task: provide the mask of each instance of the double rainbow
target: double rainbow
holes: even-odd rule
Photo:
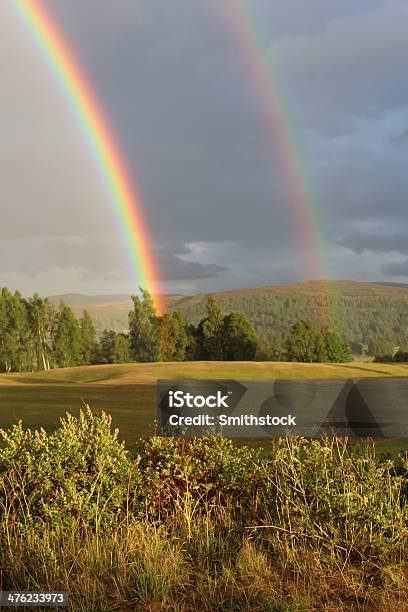
[[[10,0],[10,3],[30,32],[52,73],[59,84],[85,135],[113,204],[116,216],[127,246],[128,255],[133,273],[139,284],[150,291],[153,295],[156,311],[163,312],[162,298],[158,294],[160,278],[157,262],[155,258],[140,196],[127,168],[121,151],[89,81],[79,66],[71,49],[55,22],[40,0]]]
[[[164,310],[161,298],[157,295],[160,284],[160,276],[140,198],[135,185],[132,181],[120,150],[89,82],[80,68],[71,49],[41,0],[9,0],[30,31],[52,72],[59,83],[85,134],[111,198],[127,245],[127,249],[136,280],[154,295],[156,309],[160,312]],[[279,151],[282,169],[286,176],[289,200],[297,224],[296,233],[303,241],[303,256],[308,262],[309,278],[327,278],[326,258],[321,254],[326,253],[321,227],[322,211],[318,209],[317,201],[308,178],[300,144],[295,135],[285,98],[275,68],[265,52],[265,46],[259,25],[254,17],[251,4],[248,0],[220,0],[220,5],[227,13],[229,25],[238,44],[262,105],[265,131],[269,136],[273,149]],[[327,282],[327,312],[324,323],[332,326],[335,313],[330,313],[336,292],[336,284]]]
[[[247,75],[254,85],[262,114],[264,132],[269,141],[272,150],[278,152],[281,170],[286,179],[288,206],[293,213],[296,235],[302,242],[302,257],[306,265],[308,278],[322,280],[330,278],[328,262],[328,251],[324,230],[324,215],[312,186],[312,182],[307,171],[307,165],[301,143],[295,129],[292,117],[289,112],[290,104],[281,85],[277,68],[268,52],[268,41],[262,30],[262,26],[256,17],[252,0],[220,0],[220,8],[226,17],[227,24],[239,50]],[[334,281],[325,280],[322,286],[325,291],[325,303],[320,313],[321,324],[330,327],[336,327],[344,315],[339,311],[338,284]]]

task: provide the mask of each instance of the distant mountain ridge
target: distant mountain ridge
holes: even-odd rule
[[[124,294],[122,295],[89,295],[77,293],[70,293],[66,294],[61,294],[48,296],[48,299],[54,304],[58,305],[61,300],[68,305],[75,305],[103,303],[109,302],[126,301],[130,300],[129,296]]]
[[[48,296],[48,298],[53,304],[58,305],[61,300],[68,305],[73,305],[77,306],[83,304],[94,304],[112,302],[132,301],[130,295],[124,294],[89,295],[77,293],[69,293],[67,294],[60,294]],[[175,294],[167,294],[163,297],[169,300],[183,298],[183,295]]]
[[[351,291],[355,292],[370,293],[373,287],[385,287],[401,289],[408,289],[408,284],[395,282],[368,282],[345,280],[334,281],[320,280],[307,280],[285,284],[276,284],[264,285],[259,287],[234,289],[222,291],[189,295],[177,294],[165,294],[164,299],[174,304],[182,302],[195,301],[209,295],[213,295],[217,299],[232,296],[254,295],[266,292],[279,293],[293,290],[295,293],[300,292],[318,292],[332,288],[334,289],[339,288],[347,293]],[[105,303],[131,301],[130,295],[122,294],[91,295],[76,293],[49,295],[48,300],[57,305],[62,299],[66,304],[76,306],[90,304],[98,304]]]

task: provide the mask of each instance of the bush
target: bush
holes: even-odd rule
[[[94,415],[88,407],[77,417],[67,415],[54,433],[24,431],[21,423],[2,433],[0,449],[0,588],[12,590],[68,590],[72,610],[157,609],[248,609],[259,610],[342,609],[401,609],[408,596],[406,528],[408,523],[407,485],[408,459],[402,454],[393,459],[377,458],[373,444],[352,447],[339,438],[312,440],[284,438],[273,441],[269,449],[255,450],[221,437],[187,439],[152,437],[138,442],[135,457],[125,450],[107,414]]]
[[[20,421],[7,432],[3,432],[3,444],[0,450],[0,513],[6,513],[20,523],[42,521],[58,526],[65,526],[77,522],[85,526],[96,525],[101,522],[107,525],[113,521],[122,508],[128,487],[131,461],[123,443],[118,442],[118,429],[112,432],[111,417],[103,413],[98,417],[87,406],[77,419],[68,413],[56,431],[50,435],[43,430],[39,431],[24,430]]]
[[[229,439],[217,436],[190,440],[172,437],[154,437],[140,442],[137,449],[141,458],[139,467],[142,475],[142,484],[139,494],[146,504],[146,508],[151,516],[156,517],[165,512],[174,511],[175,504],[183,495],[188,494],[194,502],[199,502],[203,508],[210,503],[225,506],[229,504],[234,507],[234,512],[247,515],[253,510],[254,502],[262,487],[260,451],[243,446],[238,447]]]

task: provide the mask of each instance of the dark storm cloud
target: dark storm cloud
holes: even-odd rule
[[[233,33],[234,27],[223,2],[179,0],[83,0],[79,3],[53,0],[47,3],[71,42],[104,105],[140,190],[162,268],[172,290],[200,290],[299,279],[310,273],[305,244],[280,157],[264,119],[264,106]],[[405,254],[402,228],[408,223],[406,153],[408,114],[408,80],[406,76],[408,5],[405,1],[359,0],[287,0],[283,2],[256,0],[251,4],[263,32],[263,50],[277,67],[298,141],[303,144],[305,164],[323,232],[329,239],[327,254],[338,276],[349,277],[352,272],[372,281],[393,273],[395,253]],[[87,277],[124,278],[121,228],[112,228],[110,204],[79,135],[46,72],[42,72],[26,40],[8,27],[2,42],[10,58],[16,52],[22,78],[25,63],[32,85],[27,89],[12,70],[5,70],[11,93],[1,108],[0,119],[8,129],[8,144],[0,144],[0,165],[6,180],[0,182],[0,204],[3,221],[0,238],[14,236],[16,246],[6,268],[14,274],[36,268],[46,276],[47,260],[44,256],[44,237],[65,236],[66,240],[47,243],[48,260],[63,270],[88,270]],[[24,237],[28,235],[39,242],[26,263]],[[11,23],[4,9],[0,9],[4,23]],[[12,199],[13,209],[4,204]]]
[[[184,261],[175,255],[173,255],[164,259],[159,256],[159,265],[164,277],[170,281],[186,281],[202,279],[207,279],[217,277],[228,271],[228,267],[215,264],[203,264],[195,262]]]

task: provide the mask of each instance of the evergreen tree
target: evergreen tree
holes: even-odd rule
[[[133,360],[139,362],[154,362],[160,360],[160,344],[158,318],[156,314],[152,297],[148,291],[140,288],[141,293],[141,297],[136,296],[132,296],[133,306],[133,310],[129,314],[129,330],[130,352]]]
[[[97,348],[96,333],[92,319],[87,310],[84,310],[79,323],[80,327],[82,353],[81,358],[82,364],[87,365],[94,363],[96,359]]]
[[[223,349],[222,358],[227,361],[238,361],[253,360],[256,354],[258,342],[254,329],[242,313],[232,312],[224,317],[222,332],[222,345]]]
[[[198,359],[219,360],[223,360],[223,336],[224,314],[218,302],[210,295],[207,300],[207,317],[202,320],[199,324],[196,337],[199,354]]]
[[[60,307],[55,320],[55,324],[53,336],[53,346],[54,362],[56,367],[68,367],[80,365],[82,360],[82,356],[81,333],[79,324],[71,308],[61,301]]]
[[[20,293],[16,291],[13,295],[7,288],[3,288],[1,292],[0,305],[0,368],[6,372],[27,370],[33,368],[33,361],[32,338],[30,330],[26,305]]]
[[[104,330],[101,335],[99,343],[98,352],[98,362],[101,364],[106,364],[113,363],[114,358],[115,342],[116,335],[115,331],[111,330]]]
[[[130,356],[129,337],[125,334],[120,333],[115,335],[113,350],[113,359],[112,363],[118,364],[121,363],[128,363],[131,361]]]
[[[310,321],[300,320],[293,325],[289,330],[286,342],[286,350],[289,361],[308,362],[323,362],[327,360],[327,356],[323,334],[318,326],[314,322]]]
[[[102,364],[107,364],[126,363],[131,362],[129,346],[129,338],[127,334],[120,333],[116,333],[112,330],[104,330],[100,338],[98,354],[98,362]]]
[[[162,361],[182,361],[186,359],[189,342],[189,337],[186,318],[184,312],[177,311],[173,313],[162,315],[158,320],[160,343],[160,355]]]
[[[326,330],[323,333],[328,362],[339,363],[343,363],[352,361],[353,357],[350,348],[336,331]]]

